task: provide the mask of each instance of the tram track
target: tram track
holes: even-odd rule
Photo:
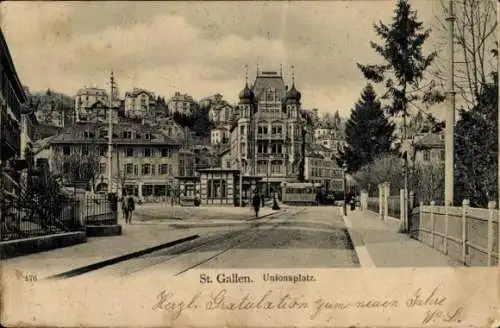
[[[201,243],[197,240],[178,245],[163,251],[166,255],[160,255],[161,259],[156,260],[149,263],[144,263],[145,258],[137,259],[142,261],[132,268],[127,268],[119,275],[124,276],[130,276],[166,263],[167,262],[174,262],[184,256],[188,256],[198,251],[199,252],[212,246],[222,242],[229,243],[229,246],[215,253],[198,260],[193,264],[187,266],[176,272],[173,276],[178,276],[188,271],[213,260],[241,244],[249,241],[253,239],[258,239],[257,234],[251,234],[258,227],[268,224],[274,220],[285,218],[290,218],[306,209],[288,209],[280,213],[267,217],[263,220],[248,221],[250,226],[243,229],[240,229],[219,235],[210,236],[205,238]],[[271,225],[270,229],[274,229],[283,224],[283,220]],[[158,254],[152,254],[148,257],[158,256]],[[244,235],[246,235],[250,233],[249,237]]]

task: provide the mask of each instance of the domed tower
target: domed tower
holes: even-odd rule
[[[241,168],[244,173],[251,174],[250,170],[253,153],[252,143],[247,141],[252,140],[252,120],[256,105],[254,92],[249,88],[248,81],[248,73],[247,71],[245,86],[239,94],[239,102],[238,106],[239,112],[238,124],[237,128],[238,130],[235,135],[238,139],[237,146],[238,144],[238,152],[242,167]]]
[[[294,66],[292,66],[292,87],[288,91],[285,99],[286,111],[288,115],[288,127],[290,142],[288,150],[289,156],[289,167],[287,171],[291,174],[296,174],[298,167],[298,161],[301,157],[302,141],[301,135],[302,131],[302,128],[300,116],[301,109],[300,108],[301,93],[296,88],[294,74]]]

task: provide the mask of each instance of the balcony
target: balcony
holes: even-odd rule
[[[286,155],[287,154],[281,153],[258,153],[257,155],[257,159],[261,160],[265,159],[266,160],[280,160],[285,159]]]
[[[13,121],[7,114],[5,110],[2,110],[0,116],[1,114],[0,123],[1,123],[0,130],[0,138],[1,152],[2,160],[8,159],[16,156],[16,154],[20,154],[21,134],[20,128],[17,122]]]
[[[275,140],[284,140],[286,139],[286,135],[283,133],[281,134],[272,134],[270,135],[270,139]]]
[[[258,133],[257,135],[257,139],[272,140],[285,140],[287,137],[285,133],[278,134],[274,134],[268,133],[267,134],[263,133]]]

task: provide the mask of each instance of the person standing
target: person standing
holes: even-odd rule
[[[259,191],[255,191],[255,193],[252,199],[252,204],[254,208],[256,218],[257,216],[258,218],[259,209],[260,211],[261,198],[258,192]]]

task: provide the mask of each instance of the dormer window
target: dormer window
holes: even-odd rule
[[[151,140],[151,134],[149,133],[147,133],[144,135],[145,139],[146,140]]]

